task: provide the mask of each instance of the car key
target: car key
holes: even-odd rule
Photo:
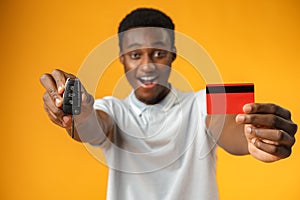
[[[66,114],[71,114],[72,116],[72,122],[71,133],[71,137],[74,138],[74,116],[72,115],[76,115],[80,114],[81,110],[81,84],[79,80],[75,78],[75,79],[68,78],[65,84],[65,90],[63,94],[63,106],[62,104],[63,112]]]
[[[80,114],[81,110],[81,84],[79,80],[77,79],[72,79],[68,78],[65,84],[65,90],[63,96],[63,112],[66,114],[76,115]]]

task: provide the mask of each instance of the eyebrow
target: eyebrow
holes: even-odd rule
[[[159,41],[152,43],[151,46],[167,46],[165,42],[161,41]]]
[[[127,49],[129,49],[133,47],[141,47],[142,45],[138,43],[133,43],[129,45],[128,44]]]
[[[154,42],[151,44],[151,48],[153,45],[153,47],[162,46],[167,46],[165,42],[161,41],[156,41],[158,42]],[[135,47],[139,47],[144,46],[142,44],[138,43],[133,43],[129,45],[128,44],[127,49],[129,49]]]

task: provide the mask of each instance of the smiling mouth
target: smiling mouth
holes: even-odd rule
[[[138,77],[139,82],[143,84],[141,85],[145,87],[150,87],[155,85],[157,84],[157,80],[158,76],[141,76],[143,77]]]

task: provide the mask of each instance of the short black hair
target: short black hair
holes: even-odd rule
[[[151,8],[139,8],[135,10],[134,10],[125,17],[120,23],[118,30],[119,42],[119,46],[122,51],[122,42],[123,32],[133,28],[146,27],[159,27],[167,29],[170,36],[172,47],[174,46],[174,32],[175,26],[171,18],[161,11]]]

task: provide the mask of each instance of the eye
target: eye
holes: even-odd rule
[[[133,52],[135,51],[131,52],[130,53],[130,58],[133,59],[138,59],[142,56],[137,52]]]
[[[167,52],[163,50],[155,50],[153,53],[153,57],[158,58],[162,58],[166,56]]]

